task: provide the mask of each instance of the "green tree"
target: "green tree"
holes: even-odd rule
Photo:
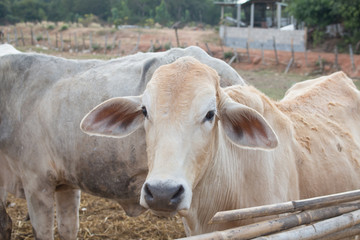
[[[3,24],[9,21],[9,17],[11,13],[10,6],[10,1],[8,0],[0,0],[0,23]]]
[[[333,0],[292,0],[288,8],[291,14],[297,19],[304,22],[307,26],[315,29],[314,36],[323,36],[326,25],[333,24],[342,23],[345,28],[347,35],[346,39],[351,42],[355,43],[360,40],[360,0],[345,0],[341,1]]]
[[[168,12],[166,4],[164,0],[162,0],[160,4],[160,5],[155,8],[155,21],[159,23],[164,26],[168,26],[171,20],[169,12]]]

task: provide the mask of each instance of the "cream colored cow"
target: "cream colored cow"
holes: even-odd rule
[[[190,57],[184,57],[169,65],[164,65],[157,70],[141,96],[110,99],[97,107],[83,119],[81,127],[86,133],[104,136],[121,137],[129,135],[141,126],[145,125],[149,172],[142,189],[140,203],[157,214],[169,216],[178,212],[183,218],[189,236],[244,224],[246,222],[237,222],[215,225],[206,224],[217,211],[242,208],[334,193],[358,188],[360,184],[360,105],[360,94],[350,79],[342,72],[295,85],[280,102],[273,101],[251,86],[235,86],[223,89],[219,85],[219,77],[213,69]]]

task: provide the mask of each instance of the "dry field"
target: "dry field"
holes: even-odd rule
[[[174,29],[124,29],[116,30],[99,26],[94,26],[87,28],[81,28],[74,25],[63,31],[58,30],[62,27],[61,23],[52,30],[48,30],[49,23],[34,24],[20,24],[16,26],[18,36],[21,30],[24,36],[25,44],[18,40],[18,49],[25,51],[34,51],[69,58],[94,58],[109,59],[134,53],[134,50],[146,52],[150,48],[152,40],[154,47],[164,50],[165,46],[171,42],[172,47],[177,46]],[[170,219],[157,217],[148,212],[139,217],[133,218],[127,217],[119,205],[109,200],[96,197],[83,193],[80,208],[80,230],[77,239],[172,239],[185,236],[180,217],[176,216]],[[290,52],[279,52],[279,58],[280,64],[276,65],[273,51],[264,51],[265,62],[261,62],[261,52],[257,50],[250,50],[250,62],[244,49],[238,49],[240,56],[240,61],[232,65],[247,82],[254,85],[275,99],[280,99],[288,87],[296,82],[311,78],[320,74],[327,74],[336,70],[332,66],[334,59],[333,53],[307,52],[307,63],[304,53],[295,53],[295,63],[287,75],[283,73],[291,56]],[[205,42],[216,57],[223,58],[224,53],[233,50],[221,46],[218,34],[212,29],[186,28],[178,31],[181,46],[197,45],[208,51]],[[13,220],[13,232],[12,239],[33,239],[30,221],[26,220],[27,211],[25,200],[15,199],[10,195],[7,209]],[[342,70],[355,79],[360,78],[360,56],[356,54],[355,59],[356,70],[352,69],[349,54],[339,54],[339,63]],[[5,39],[9,39],[14,45],[14,32],[15,26],[0,26],[0,30],[5,33]],[[90,31],[94,40],[100,47],[92,52],[88,51]],[[108,44],[121,42],[121,46],[107,49],[101,48],[104,44],[106,34],[108,34]],[[62,35],[64,43],[62,52],[59,48],[55,49],[57,32],[59,40],[60,31]],[[38,40],[37,45],[31,45],[30,31],[31,27]],[[320,55],[324,62],[323,73],[319,72],[319,65],[316,63]],[[75,49],[74,35],[76,32],[78,40],[78,49]],[[45,37],[49,31],[50,43]],[[58,239],[57,231],[55,226],[56,239]],[[84,36],[84,48],[83,43],[82,36]]]

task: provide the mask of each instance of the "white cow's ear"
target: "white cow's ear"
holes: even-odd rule
[[[102,103],[96,107],[83,118],[80,125],[81,130],[90,135],[106,136],[111,137],[124,137],[130,134],[140,127],[143,123],[144,117],[141,106],[141,96],[135,97],[125,97],[113,98],[106,101]]]
[[[228,138],[235,144],[244,147],[267,149],[271,149],[275,148],[278,144],[278,140],[276,135],[270,126],[264,118],[255,110],[244,105],[235,102],[229,99],[227,99],[222,105],[220,113],[220,118],[221,124]]]

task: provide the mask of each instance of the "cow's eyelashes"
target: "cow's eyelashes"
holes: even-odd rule
[[[148,115],[147,110],[145,106],[142,106],[142,112],[145,117],[149,116]]]
[[[212,121],[213,120],[215,115],[215,111],[213,110],[209,111],[208,111],[205,117],[204,121]]]

